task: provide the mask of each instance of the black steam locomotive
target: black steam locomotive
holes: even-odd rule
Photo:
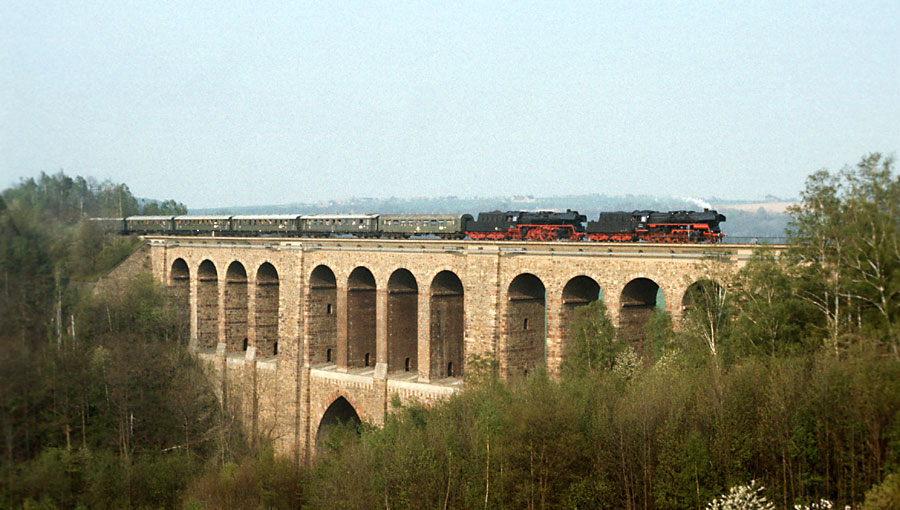
[[[273,235],[278,236],[320,237],[343,236],[387,238],[407,238],[413,236],[432,236],[447,239],[501,240],[636,242],[685,243],[717,243],[723,236],[718,225],[726,218],[714,210],[657,212],[648,210],[628,212],[601,212],[597,221],[589,221],[575,210],[564,212],[542,211],[495,211],[478,213],[477,219],[468,214],[426,214],[404,215],[349,214],[281,215],[134,216],[123,218],[91,218],[106,231],[121,233],[181,235],[241,236]]]
[[[702,212],[690,211],[681,211],[659,212],[647,210],[628,212],[601,212],[597,222],[588,222],[585,232],[587,238],[594,241],[621,242],[632,242],[636,241],[659,242],[694,243],[702,242],[713,243],[718,242],[722,236],[719,224],[727,220],[725,216],[714,210],[706,209]]]

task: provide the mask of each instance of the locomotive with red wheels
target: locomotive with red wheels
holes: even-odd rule
[[[661,212],[646,210],[627,212],[601,212],[597,222],[588,222],[584,235],[588,239],[593,241],[632,242],[639,241],[665,243],[717,243],[723,238],[719,225],[726,220],[725,216],[714,210],[706,209],[702,212],[694,211],[677,211]]]
[[[627,212],[602,212],[597,221],[586,222],[587,217],[569,209],[565,212],[539,211],[496,211],[479,213],[476,220],[469,220],[465,225],[465,236],[474,240],[521,240],[554,241],[565,240],[576,241],[585,240],[605,242],[707,243],[717,243],[723,238],[719,225],[726,220],[725,216],[707,209],[701,212],[693,211],[679,211],[661,212],[646,210]]]
[[[479,213],[476,220],[469,221],[466,227],[466,236],[471,239],[478,240],[533,240],[540,241],[579,240],[584,232],[583,224],[586,220],[585,216],[575,211],[568,210],[564,213],[548,211],[496,211]]]

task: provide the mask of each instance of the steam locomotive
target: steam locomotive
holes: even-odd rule
[[[692,211],[661,212],[646,210],[627,212],[601,212],[597,221],[587,221],[587,217],[571,210],[564,212],[542,211],[492,211],[479,213],[477,219],[468,214],[424,214],[402,215],[389,214],[235,215],[133,216],[122,218],[91,218],[104,231],[127,234],[200,235],[225,236],[279,236],[320,237],[351,236],[365,238],[407,238],[415,236],[429,236],[447,239],[502,240],[631,242],[688,243],[717,243],[723,238],[719,225],[727,219],[713,209],[700,212]]]

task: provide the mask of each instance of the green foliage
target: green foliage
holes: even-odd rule
[[[284,458],[276,458],[270,445],[265,445],[254,455],[244,456],[237,460],[228,462],[223,465],[210,465],[200,474],[192,479],[184,492],[182,509],[221,510],[237,510],[250,508],[281,509],[297,509],[302,497],[300,490],[302,473],[291,460]],[[166,508],[177,507],[173,505]]]
[[[125,186],[96,185],[92,181],[58,175],[27,181],[3,193],[4,208],[0,212],[0,350],[0,426],[6,447],[0,463],[5,478],[0,494],[0,508],[153,508],[177,506],[183,486],[201,468],[199,460],[218,452],[214,433],[224,426],[216,399],[198,362],[187,350],[187,323],[171,309],[163,291],[147,273],[119,292],[95,296],[88,288],[70,282],[100,274],[122,261],[140,244],[136,239],[105,236],[81,215],[98,211],[114,195],[120,195],[124,205],[130,196]]]
[[[151,216],[155,215],[170,216],[182,215],[187,214],[187,209],[184,205],[173,200],[167,200],[162,202],[154,201],[145,202],[141,209],[141,214]]]
[[[29,209],[39,212],[45,221],[55,221],[64,224],[73,224],[85,217],[122,217],[140,214],[151,215],[161,214],[166,215],[185,214],[187,209],[184,205],[173,200],[159,201],[145,201],[143,205],[132,194],[128,186],[107,180],[101,183],[91,178],[77,177],[71,178],[61,171],[52,175],[42,173],[38,179],[31,178],[22,180],[18,185],[3,192],[2,199],[11,209]]]
[[[589,374],[605,370],[611,370],[615,364],[616,357],[625,346],[616,340],[616,331],[609,317],[606,307],[602,300],[596,300],[588,304],[577,308],[570,325],[570,334],[564,356],[563,371],[573,376]]]
[[[757,251],[733,281],[733,292],[740,311],[735,318],[733,332],[739,354],[766,354],[772,357],[799,352],[805,348],[810,329],[805,325],[813,323],[814,311],[795,293],[795,282],[786,268],[771,251],[763,249]]]
[[[897,324],[900,312],[900,180],[893,174],[894,159],[871,153],[854,167],[848,167],[836,174],[821,170],[808,178],[802,204],[791,211],[792,219],[788,229],[789,240],[792,245],[787,255],[798,295],[821,317],[816,328],[821,338],[836,353],[861,333],[871,333],[870,338],[880,338],[900,359],[900,331]]]
[[[252,451],[229,424],[197,362],[186,351],[186,325],[149,276],[140,277],[122,294],[95,297],[68,282],[103,272],[131,249],[127,241],[112,243],[79,218],[88,183],[50,175],[3,193],[0,209],[0,337],[0,427],[8,447],[2,462],[5,484],[0,489],[0,508],[295,508],[302,504],[314,508],[626,508],[667,509],[700,508],[737,485],[757,479],[777,508],[826,500],[872,508],[894,508],[899,491],[896,469],[900,460],[900,367],[897,363],[900,187],[892,174],[893,161],[874,155],[836,175],[822,171],[810,177],[802,206],[794,210],[790,234],[796,243],[782,258],[759,251],[735,277],[723,261],[705,260],[707,276],[690,293],[681,325],[662,311],[651,317],[644,345],[621,343],[601,301],[580,308],[571,324],[559,381],[540,373],[511,385],[498,378],[497,361],[487,356],[467,359],[465,390],[431,407],[395,403],[383,426],[337,427],[320,446],[311,468],[302,471],[264,446]],[[105,210],[126,205],[123,188],[112,187],[87,206]],[[144,211],[177,212],[177,203],[147,204]],[[67,226],[48,228],[48,218],[62,218]]]
[[[359,435],[350,431],[317,458],[306,485],[311,507],[318,508],[618,508],[680,509],[702,507],[730,487],[755,479],[767,487],[767,497],[781,507],[824,498],[843,503],[859,502],[867,488],[879,480],[887,458],[895,454],[890,431],[897,426],[900,409],[900,367],[874,350],[858,350],[845,360],[836,360],[827,352],[743,359],[722,372],[719,385],[710,384],[717,370],[712,364],[640,369],[628,380],[604,370],[589,377],[553,381],[539,374],[513,387],[500,383],[468,387],[460,394],[434,407],[406,406],[388,417],[383,428],[364,427]]]
[[[888,510],[900,508],[900,473],[891,473],[882,482],[872,487],[866,494],[865,501],[860,510]]]

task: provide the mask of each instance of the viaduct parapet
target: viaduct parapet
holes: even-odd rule
[[[655,307],[663,307],[679,322],[689,286],[710,278],[710,259],[726,262],[716,266],[735,271],[751,256],[754,245],[685,245],[394,240],[176,237],[152,236],[148,238],[154,274],[189,311],[192,347],[214,366],[220,381],[220,397],[241,417],[250,434],[273,438],[277,450],[304,462],[315,450],[316,441],[335,423],[354,418],[380,424],[394,402],[431,401],[449,396],[461,386],[467,360],[476,355],[494,358],[506,379],[524,377],[544,367],[553,375],[559,372],[570,322],[577,307],[602,298],[622,336],[641,329]]]

